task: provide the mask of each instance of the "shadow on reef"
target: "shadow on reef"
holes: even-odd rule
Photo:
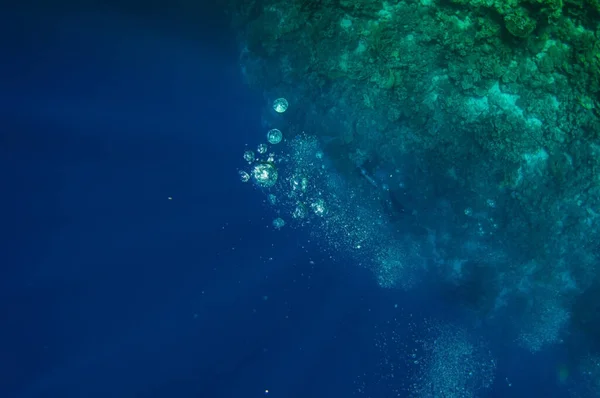
[[[571,309],[571,325],[576,332],[570,335],[566,339],[567,343],[575,348],[581,345],[580,341],[582,336],[586,341],[584,351],[600,354],[600,280],[596,280],[584,293],[577,297]]]
[[[447,273],[439,274],[434,270],[427,280],[436,282],[430,283],[430,290],[437,293],[438,298],[445,302],[454,304],[475,312],[479,315],[484,317],[489,314],[493,310],[498,292],[497,274],[493,267],[483,262],[473,261],[468,261],[462,265],[460,280],[454,281],[450,281],[443,277]],[[442,266],[449,266],[447,263]],[[431,269],[437,268],[432,266]]]
[[[408,233],[417,237],[427,235],[428,231],[422,224],[419,215],[424,213],[423,208],[424,200],[410,190],[413,185],[408,174],[404,172],[412,167],[408,160],[402,165],[403,171],[395,170],[386,170],[385,162],[375,154],[357,164],[356,160],[353,160],[351,154],[356,152],[356,148],[343,142],[340,138],[333,138],[329,140],[320,137],[324,147],[324,152],[337,172],[345,178],[351,185],[373,197],[377,198],[383,213],[390,224],[395,228],[398,233]],[[406,174],[404,180],[394,176]]]

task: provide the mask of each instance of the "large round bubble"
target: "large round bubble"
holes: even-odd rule
[[[282,132],[278,129],[270,129],[267,134],[267,138],[268,142],[274,145],[280,143],[282,139]]]
[[[273,108],[276,112],[281,113],[285,112],[287,110],[288,106],[288,101],[284,98],[279,98],[275,100],[273,104]]]
[[[254,180],[259,186],[267,188],[272,186],[276,183],[278,176],[278,172],[275,166],[271,163],[258,163],[253,167],[252,172],[252,176]]]

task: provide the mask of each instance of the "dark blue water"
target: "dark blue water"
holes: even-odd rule
[[[238,50],[225,16],[217,10],[190,7],[176,11],[166,7],[149,10],[112,6],[89,8],[66,6],[61,9],[17,9],[1,18],[10,32],[5,34],[2,79],[2,168],[4,172],[2,270],[1,390],[2,397],[209,396],[261,396],[265,390],[318,391],[326,385],[319,366],[358,355],[352,352],[327,359],[337,339],[366,332],[343,326],[368,315],[356,310],[364,284],[337,265],[311,269],[307,253],[296,245],[296,236],[269,233],[260,196],[238,182],[236,173],[243,145],[257,135],[262,98],[242,85],[237,58]]]
[[[448,309],[411,301],[404,294],[378,288],[370,273],[341,258],[334,262],[317,246],[306,245],[307,231],[286,229],[276,233],[267,227],[273,216],[263,203],[263,196],[237,180],[243,147],[263,134],[259,116],[265,104],[261,94],[244,86],[237,60],[239,48],[222,10],[180,2],[167,6],[156,3],[82,6],[23,6],[1,14],[3,59],[0,71],[1,129],[0,162],[3,176],[0,293],[0,397],[36,397],[317,397],[358,395],[357,379],[369,384],[369,396],[388,396],[390,381],[381,382],[378,375],[383,356],[373,343],[382,332],[410,336],[415,331],[391,321],[401,310],[420,319],[427,316],[448,316]],[[527,396],[533,391],[556,391],[555,369],[541,359],[525,378],[519,352],[499,359],[498,387],[491,396]],[[399,357],[397,377],[410,379],[410,369],[403,369]],[[510,376],[521,391],[508,390],[503,378]]]

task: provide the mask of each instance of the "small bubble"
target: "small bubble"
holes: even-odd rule
[[[242,170],[238,171],[240,178],[242,182],[248,182],[250,178],[250,175],[246,172]],[[171,200],[171,197],[169,197],[169,200]]]
[[[278,217],[279,218],[274,219],[272,223],[273,227],[278,230],[282,228],[285,224],[285,222],[282,218]]]
[[[246,152],[245,150],[243,157],[248,163],[252,163],[255,159],[255,155],[253,151],[249,150],[247,150]]]

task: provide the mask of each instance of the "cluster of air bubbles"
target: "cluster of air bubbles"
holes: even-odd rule
[[[455,325],[428,319],[420,320],[411,313],[407,314],[404,309],[399,308],[392,319],[380,328],[373,345],[379,352],[380,359],[378,366],[371,366],[368,371],[360,376],[359,392],[367,396],[378,396],[428,398],[475,398],[487,396],[485,391],[490,389],[495,379],[496,362],[487,345],[481,338],[476,338]]]
[[[373,257],[375,268],[374,270],[377,282],[382,288],[399,288],[403,290],[410,290],[416,283],[417,268],[423,265],[419,255],[410,250],[410,244],[407,242],[399,241],[394,245],[386,246],[375,251]]]
[[[244,160],[252,166],[249,173],[243,170],[239,171],[240,178],[242,182],[247,182],[251,179],[259,186],[263,188],[268,188],[272,187],[276,184],[278,176],[278,171],[275,165],[276,161],[275,154],[270,152],[267,143],[260,143],[256,149],[256,153],[251,150],[246,150],[243,155]],[[267,142],[272,145],[279,144],[283,138],[283,133],[278,129],[274,128],[267,131]],[[288,101],[284,98],[280,98],[274,101],[273,108],[279,113],[283,113],[288,107]]]
[[[239,170],[238,172],[241,182],[247,182],[252,180],[258,187],[268,189],[275,189],[280,175],[278,167],[281,163],[286,161],[284,154],[277,155],[269,150],[269,145],[275,145],[280,144],[283,140],[283,133],[278,128],[271,128],[266,135],[266,142],[258,144],[255,151],[249,149],[244,151],[243,158],[250,166],[250,170]],[[273,108],[276,112],[281,113],[285,112],[289,106],[288,101],[284,98],[278,98],[273,103]],[[304,206],[304,204],[299,202],[296,206],[294,210],[289,212],[289,215],[295,218],[302,218],[306,216],[307,211]],[[268,193],[267,197],[267,201],[271,206],[279,205],[281,202],[276,195],[277,191]],[[273,227],[278,230],[286,224],[283,218],[279,217],[273,220]],[[306,186],[308,182],[300,180],[299,184]]]
[[[272,128],[266,132],[266,142],[260,144],[255,152],[246,151],[244,158],[250,165],[250,170],[240,172],[241,181],[252,180],[259,188],[268,189],[265,202],[275,208],[279,221],[272,227],[280,229],[284,221],[294,227],[310,227],[311,238],[323,244],[324,248],[337,250],[352,254],[362,266],[377,269],[381,268],[379,275],[382,286],[407,288],[414,284],[412,265],[414,256],[407,257],[405,250],[399,249],[395,252],[385,249],[399,242],[394,238],[395,228],[388,223],[385,215],[388,210],[381,197],[381,190],[362,184],[355,184],[351,176],[340,174],[327,159],[317,136],[301,133],[288,140],[284,140],[280,129]],[[283,113],[288,109],[288,102],[280,97],[272,105],[276,112]],[[271,153],[271,145],[282,149],[275,154]]]
[[[464,330],[453,325],[440,325],[433,329],[434,333],[429,338],[424,340],[423,349],[419,359],[421,367],[418,382],[414,384],[413,395],[419,397],[429,397],[433,396],[448,397],[473,398],[482,396],[483,391],[489,389],[493,384],[495,373],[496,363],[485,343],[478,339],[471,336]]]
[[[385,210],[379,197],[370,186],[365,188],[362,184],[354,184],[352,179],[340,174],[328,163],[318,138],[308,134],[300,134],[287,142],[285,149],[286,154],[282,163],[281,179],[283,183],[276,186],[279,201],[277,207],[279,211],[289,214],[294,221],[295,226],[309,226],[311,238],[322,243],[325,247],[347,253],[352,252],[361,265],[367,267],[380,267],[375,255],[394,242],[393,235],[394,231],[382,215]],[[408,267],[403,267],[404,274],[408,281]],[[394,272],[396,278],[401,278],[400,272]],[[404,283],[398,285],[406,287]]]
[[[260,145],[280,145],[282,150],[276,156],[260,149],[255,154],[243,157],[252,164],[250,172],[240,172],[243,181],[251,180],[259,187],[268,189],[265,202],[274,207],[279,218],[294,227],[309,227],[310,238],[321,243],[324,248],[352,254],[360,265],[372,269],[381,287],[408,289],[414,286],[420,266],[419,255],[412,252],[413,243],[398,240],[394,226],[387,222],[385,215],[387,209],[380,197],[381,190],[365,184],[354,184],[355,180],[337,172],[327,160],[317,136],[302,133],[281,144],[281,131],[272,128],[267,134],[268,143]],[[282,224],[278,221],[274,228],[279,230]]]
[[[526,321],[522,331],[517,341],[523,347],[534,353],[540,351],[545,347],[561,342],[561,333],[570,320],[570,313],[561,303],[557,298],[545,298],[544,306],[537,306],[530,303]],[[536,291],[534,296],[539,297],[544,297],[544,292]],[[546,294],[552,294],[551,292]]]
[[[318,216],[324,216],[327,212],[327,210],[324,199],[318,199],[311,203],[311,207],[314,213]]]

